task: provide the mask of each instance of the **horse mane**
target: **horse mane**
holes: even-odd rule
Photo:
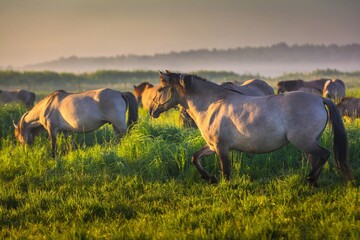
[[[55,98],[53,97],[61,93],[68,93],[64,90],[57,90],[53,92],[48,95],[41,100],[40,100],[38,104],[39,104],[50,99]]]
[[[225,87],[231,85],[235,85],[234,83],[230,82],[226,82],[220,85],[204,78],[196,75],[186,75],[183,77],[182,78],[184,81],[185,90],[191,92],[192,88],[192,80],[199,80],[200,82],[204,82],[210,84],[210,86],[220,88],[227,91],[234,92],[238,94],[244,95],[243,93],[237,90],[230,88]],[[181,79],[181,76],[180,77]]]
[[[53,92],[48,95],[41,100],[35,105],[33,106],[31,110],[35,109],[36,106],[39,106],[46,102],[46,106],[47,105],[54,99],[54,97],[60,94],[67,93],[69,93],[64,90],[57,90]]]

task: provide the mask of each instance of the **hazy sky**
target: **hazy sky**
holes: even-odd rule
[[[196,49],[223,49],[250,46],[268,46],[280,42],[286,42],[291,45],[308,43],[317,44],[339,44],[360,43],[360,0],[0,0],[0,66],[21,66],[74,55],[81,56],[109,56],[135,54],[149,54]]]

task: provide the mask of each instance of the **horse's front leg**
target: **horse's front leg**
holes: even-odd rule
[[[51,154],[54,159],[56,155],[56,138],[57,132],[49,128],[47,130],[48,132],[51,145]]]
[[[229,157],[229,151],[225,151],[219,150],[218,152],[217,150],[217,155],[220,161],[220,165],[222,170],[222,174],[223,176],[226,180],[230,180],[231,170],[231,165]]]
[[[192,162],[195,166],[201,175],[201,177],[207,181],[211,184],[215,184],[218,182],[215,176],[210,176],[201,165],[200,160],[203,156],[204,157],[211,155],[215,153],[216,152],[212,150],[207,146],[209,145],[205,145],[204,147],[192,155]]]

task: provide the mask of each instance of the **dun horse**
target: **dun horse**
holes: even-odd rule
[[[251,96],[261,96],[274,95],[274,91],[272,87],[263,80],[259,79],[251,79],[246,81],[240,85],[230,82],[226,82],[222,84],[221,85],[226,88],[234,90],[244,95]]]
[[[156,93],[156,92],[160,86],[161,85],[157,85],[155,86],[150,83],[146,82],[144,82],[138,85],[139,86],[134,85],[133,93],[136,98],[136,99],[140,106],[140,103],[144,109],[149,109],[149,107]]]
[[[345,85],[343,81],[339,79],[333,79],[325,82],[323,90],[323,96],[327,98],[333,99],[335,102],[339,102],[341,99],[345,97]]]
[[[203,178],[211,183],[216,183],[217,179],[206,172],[200,162],[201,158],[216,153],[220,161],[223,177],[229,180],[231,169],[229,155],[230,150],[236,150],[251,153],[265,153],[274,151],[289,143],[293,144],[307,154],[312,168],[308,178],[310,185],[317,186],[317,180],[325,163],[329,159],[330,152],[322,147],[318,143],[327,123],[329,114],[334,134],[334,151],[335,161],[340,170],[347,180],[352,180],[352,174],[347,161],[347,138],[344,126],[338,109],[331,100],[303,92],[293,92],[282,95],[276,95],[261,97],[252,97],[239,94],[196,76],[167,72],[165,73],[160,72],[160,81],[161,85],[150,107],[150,115],[156,119],[163,112],[179,104],[183,106],[191,117],[195,120],[203,137],[207,144],[192,156],[192,161]]]
[[[160,88],[160,84],[155,86],[147,82],[144,82],[138,85],[139,86],[134,85],[133,93],[135,96],[139,105],[141,104],[144,109],[149,109],[151,103],[156,94],[157,90]],[[179,106],[180,117],[179,119],[182,126],[190,128],[197,128],[196,124],[195,123],[181,106]]]
[[[39,130],[45,129],[49,134],[53,156],[55,156],[56,148],[56,137],[59,132],[75,132],[80,133],[89,132],[97,129],[106,123],[111,123],[118,139],[120,139],[126,132],[127,128],[131,127],[138,119],[138,107],[135,97],[129,92],[123,93],[107,88],[77,93],[68,93],[62,90],[55,91],[36,104],[33,108],[22,116],[18,124],[14,124],[16,137],[22,144],[31,144]],[[128,107],[128,118],[126,124],[126,113]]]
[[[19,90],[9,91],[0,90],[0,104],[3,104],[15,102],[21,102],[25,104],[28,109],[30,109],[34,104],[36,96],[35,93],[25,90],[21,89],[17,89]]]
[[[353,118],[360,118],[360,98],[349,97],[345,97],[347,98],[344,98],[338,103],[337,104],[338,107],[343,116],[347,116]]]
[[[277,85],[278,89],[278,94],[286,92],[295,91],[299,91],[299,89],[302,91],[310,92],[310,90],[313,94],[315,91],[318,95],[322,95],[323,90],[325,82],[330,79],[319,79],[315,80],[308,81],[300,80],[289,80],[279,81]]]

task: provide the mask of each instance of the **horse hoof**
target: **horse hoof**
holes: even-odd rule
[[[217,184],[218,182],[217,178],[214,176],[210,176],[209,181],[210,184]]]
[[[317,182],[317,181],[314,180],[310,178],[308,178],[308,183],[311,187],[318,188],[319,186]]]

